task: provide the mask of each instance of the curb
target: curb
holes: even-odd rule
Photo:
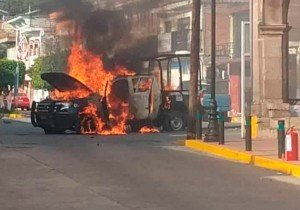
[[[23,114],[4,114],[4,117],[11,119],[20,119],[25,118],[27,117]]]
[[[248,164],[267,169],[280,172],[286,174],[294,176],[300,178],[300,166],[288,163],[284,161],[280,160],[275,160],[270,158],[262,157],[264,156],[253,155],[249,153],[230,149],[223,146],[215,145],[194,140],[186,140],[185,142],[185,146],[189,148],[204,152],[210,154],[227,159],[233,161]]]

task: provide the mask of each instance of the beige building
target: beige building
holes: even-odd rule
[[[253,40],[252,44],[253,60],[253,93],[252,114],[258,116],[259,120],[258,129],[259,127],[259,136],[276,136],[277,121],[284,118],[287,128],[293,126],[300,127],[300,119],[297,115],[297,106],[293,106],[300,101],[299,89],[300,85],[299,45],[300,41],[299,24],[299,15],[300,3],[296,0],[252,0],[252,13],[253,31],[252,36]]]

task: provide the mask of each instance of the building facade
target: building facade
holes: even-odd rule
[[[24,62],[27,70],[34,64],[36,58],[46,55],[49,50],[49,44],[53,43],[55,39],[54,33],[55,27],[55,23],[47,16],[40,15],[38,11],[30,11],[24,15],[19,16],[12,18],[8,20],[3,23],[1,32],[2,34],[2,39],[0,39],[0,43],[3,45],[6,45],[8,59],[20,61]],[[31,83],[31,79],[27,73],[25,79],[24,85],[22,86],[20,91],[25,92],[32,102],[34,100],[39,101],[48,96],[48,92],[43,90],[33,90]]]
[[[216,80],[217,86],[216,88],[217,94],[229,94],[231,97],[232,111],[231,115],[236,116],[241,112],[241,26],[242,22],[249,22],[249,1],[242,0],[224,1],[217,1],[216,46],[217,76]],[[186,52],[190,52],[191,39],[192,1],[184,0],[186,1],[179,1],[166,3],[160,7],[160,31],[158,37],[158,53],[165,53]],[[200,28],[201,32],[201,52],[202,82],[208,84],[210,83],[211,26],[211,8],[210,1],[202,1],[201,14],[201,24]],[[249,58],[246,61],[247,84],[250,83],[250,67]],[[183,77],[189,81],[189,73]],[[248,92],[250,92],[251,85],[247,85]],[[250,40],[250,36],[248,36],[248,43]],[[251,97],[246,100],[250,101]]]
[[[257,116],[259,119],[258,127],[260,136],[276,136],[278,120],[285,120],[286,128],[293,126],[300,127],[299,108],[299,104],[300,99],[299,94],[299,48],[300,34],[299,13],[300,5],[297,0],[268,0],[262,1],[256,0],[252,0],[252,15],[253,31],[252,35],[253,39],[252,43],[253,61],[253,91],[252,114]]]

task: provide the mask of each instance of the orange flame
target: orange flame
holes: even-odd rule
[[[140,129],[140,133],[144,134],[149,133],[159,133],[159,130],[156,128],[149,126],[145,126]]]
[[[139,87],[138,88],[139,92],[143,92],[147,91],[151,89],[152,81],[152,79],[151,78],[147,78],[147,80],[143,80],[139,83]]]
[[[81,123],[81,128],[80,132],[84,134],[97,134],[98,129],[99,131],[99,126],[103,125],[102,124],[98,117],[96,117],[97,115],[97,109],[96,105],[90,103],[87,107],[83,108],[85,109],[78,115],[82,116]]]
[[[67,73],[81,82],[91,89],[95,93],[104,96],[107,83],[108,84],[106,92],[109,109],[110,111],[109,122],[103,122],[98,113],[97,105],[91,103],[79,114],[83,118],[81,122],[84,129],[80,132],[88,134],[91,133],[104,135],[117,134],[126,134],[126,121],[131,118],[129,111],[129,104],[121,101],[111,94],[111,89],[112,81],[118,76],[128,76],[135,75],[135,73],[121,66],[117,66],[113,69],[106,69],[101,56],[96,55],[84,49],[81,38],[82,36],[80,27],[72,20],[62,20],[64,15],[63,11],[58,11],[50,14],[50,19],[57,21],[57,31],[66,30],[70,32],[69,35],[73,35],[73,42],[68,60]],[[83,98],[88,96],[89,94],[82,91],[60,93],[56,91],[53,93],[54,97],[66,100],[76,98]]]
[[[71,53],[68,59],[68,66],[69,74],[73,77],[80,81],[94,91],[99,93],[103,96],[105,88],[107,81],[109,84],[108,89],[108,93],[110,93],[111,82],[118,76],[126,76],[135,75],[135,73],[126,69],[125,67],[118,66],[114,69],[110,70],[105,69],[103,61],[101,57],[97,56],[92,53],[87,51],[79,44],[73,43],[72,50],[71,48]]]
[[[51,96],[53,98],[57,100],[66,100],[82,98],[88,97],[90,94],[90,92],[83,90],[79,90],[75,92],[74,91],[66,92],[61,92],[55,89],[55,90],[52,91]]]
[[[136,74],[132,72],[123,67],[118,66],[114,69],[110,70],[105,69],[103,61],[101,57],[97,56],[92,53],[85,50],[81,45],[77,43],[73,43],[70,55],[68,59],[68,74],[80,81],[87,86],[96,93],[98,93],[104,97],[106,84],[108,83],[107,91],[108,101],[110,112],[110,117],[109,115],[110,122],[108,126],[110,128],[106,128],[105,124],[97,114],[97,108],[93,105],[90,104],[81,114],[85,114],[91,122],[95,128],[92,132],[90,128],[86,130],[82,133],[90,134],[88,133],[95,133],[103,135],[118,134],[126,134],[126,121],[130,118],[129,107],[128,103],[121,102],[120,100],[111,96],[111,89],[112,81],[118,76],[128,76]],[[71,97],[70,93],[60,93],[66,99]],[[83,96],[83,93],[76,91],[77,96]],[[87,128],[92,126],[86,125]],[[85,119],[84,123],[88,123]]]

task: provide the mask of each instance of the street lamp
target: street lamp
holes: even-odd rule
[[[207,133],[205,135],[204,141],[211,142],[217,142],[218,140],[218,121],[217,117],[218,113],[217,112],[216,91],[216,0],[211,0],[211,89],[210,108],[208,117],[208,121],[209,121]]]

